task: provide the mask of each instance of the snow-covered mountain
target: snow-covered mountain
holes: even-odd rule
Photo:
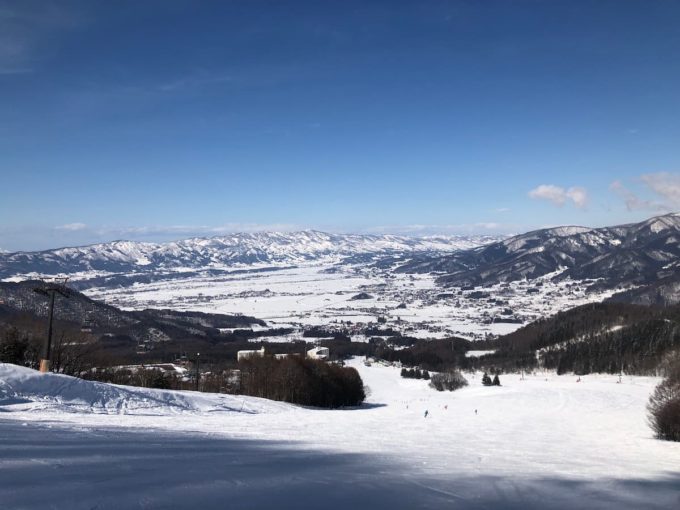
[[[453,286],[486,285],[524,279],[531,279],[564,269],[558,278],[589,279],[604,279],[603,284],[609,286],[624,284],[647,285],[669,277],[674,278],[680,266],[680,214],[674,213],[649,219],[643,222],[603,228],[571,227],[561,227],[539,230],[508,238],[488,245],[443,256],[418,256],[399,269],[405,272],[441,272],[440,283]]]
[[[390,235],[352,235],[332,234],[315,231],[301,231],[289,233],[244,233],[208,238],[194,238],[168,243],[155,243],[120,241],[80,247],[63,248],[36,252],[21,252],[0,254],[0,279],[30,273],[51,274],[69,274],[86,271],[127,272],[144,272],[180,268],[195,269],[235,267],[257,264],[294,264],[324,259],[340,259],[361,256],[378,256],[423,253],[449,253],[478,246],[500,240],[502,236],[445,236],[409,237]]]

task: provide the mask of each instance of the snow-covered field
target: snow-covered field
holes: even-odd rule
[[[425,338],[440,338],[455,335],[473,340],[509,333],[529,322],[581,304],[602,300],[611,295],[613,291],[586,293],[583,282],[564,281],[555,283],[550,280],[556,274],[550,274],[531,282],[521,281],[479,289],[486,297],[475,297],[475,292],[437,287],[433,274],[408,275],[365,265],[338,265],[312,263],[295,267],[262,272],[232,274],[218,277],[207,274],[150,283],[139,283],[125,288],[94,288],[86,291],[87,296],[127,309],[158,308],[224,313],[239,313],[263,319],[272,327],[298,327],[347,323],[374,323],[379,316],[387,319],[385,325],[406,335]],[[368,294],[368,299],[351,299],[361,293]]]
[[[553,373],[502,377],[503,387],[481,387],[480,376],[468,377],[471,385],[455,393],[436,393],[424,381],[400,379],[398,369],[374,364],[369,368],[354,360],[371,392],[366,404],[358,409],[336,410],[309,409],[255,398],[127,388],[84,382],[0,364],[0,508],[118,509],[123,508],[298,508],[623,509],[675,509],[680,507],[680,445],[654,440],[645,420],[645,402],[658,379],[628,376],[619,385],[615,376],[558,377]]]

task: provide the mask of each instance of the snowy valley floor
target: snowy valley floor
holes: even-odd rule
[[[367,366],[354,362],[372,393],[360,409],[329,411],[303,408],[259,399],[97,385],[54,375],[42,376],[27,370],[0,363],[0,509],[43,508],[88,509],[154,508],[312,508],[609,509],[680,509],[680,444],[654,441],[645,419],[645,402],[658,379],[625,377],[621,385],[614,376],[587,376],[577,383],[575,377],[541,373],[519,381],[519,376],[505,375],[502,388],[482,388],[479,376],[470,379],[470,386],[455,393],[436,393],[422,381],[401,379],[395,367]]]

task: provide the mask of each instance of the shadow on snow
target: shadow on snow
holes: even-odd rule
[[[502,510],[523,509],[656,509],[680,507],[680,473],[673,473],[657,480],[625,479],[574,480],[547,477],[535,479],[464,474],[462,465],[457,473],[432,475],[410,464],[409,459],[306,449],[297,443],[232,439],[197,433],[150,432],[113,429],[77,429],[0,420],[0,501],[4,509],[58,508],[71,509],[167,508],[292,509],[323,508],[328,510],[352,508],[427,509],[437,508]]]

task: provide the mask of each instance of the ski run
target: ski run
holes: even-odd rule
[[[135,388],[89,382],[0,363],[0,509],[106,509],[227,508],[234,509],[367,508],[540,509],[680,509],[680,444],[655,440],[646,421],[645,404],[658,379],[651,377],[623,377],[604,375],[577,376],[539,372],[523,377],[512,373],[501,377],[502,387],[482,387],[480,374],[465,374],[471,385],[456,392],[436,392],[421,380],[402,379],[397,368],[374,363],[369,367],[356,357],[349,364],[357,368],[370,391],[366,403],[357,409],[319,410],[249,397]]]

